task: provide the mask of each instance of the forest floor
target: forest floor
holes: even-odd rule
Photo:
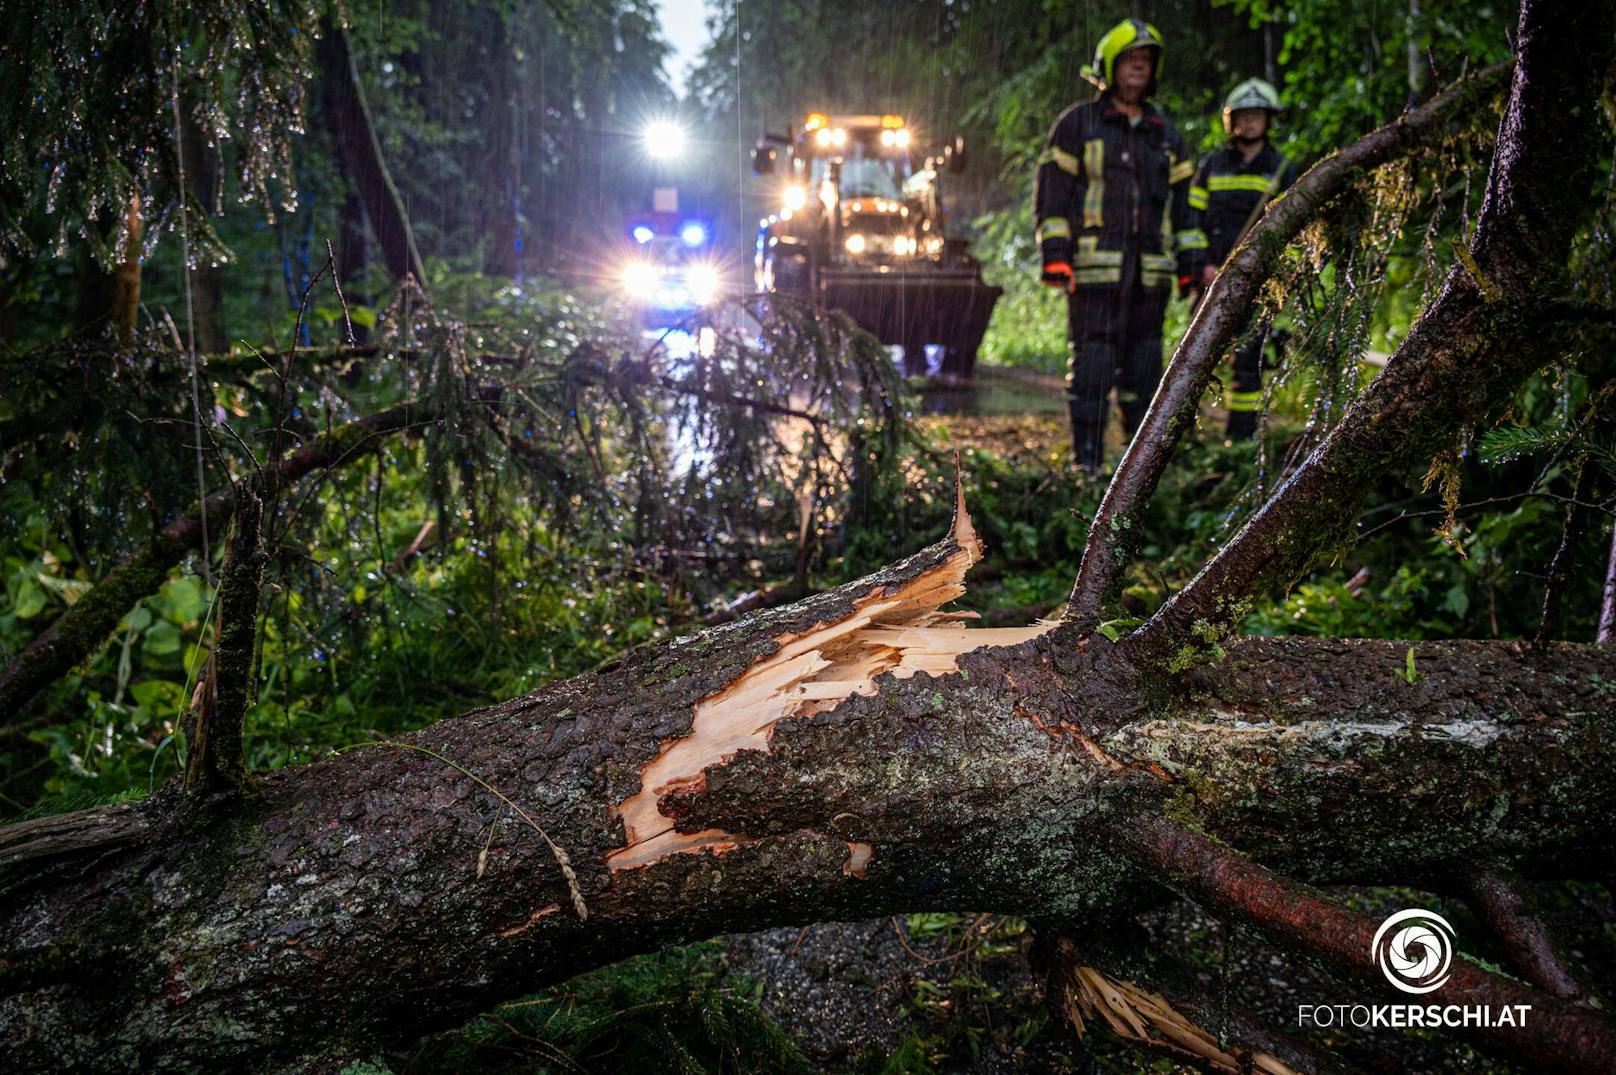
[[[1194,1071],[1161,1054],[1152,1058],[1125,1045],[1101,1027],[1080,1040],[1061,1029],[1044,1007],[1042,977],[1032,964],[1033,933],[1019,920],[999,916],[928,914],[852,923],[831,923],[732,936],[724,941],[729,972],[762,985],[761,1001],[782,1028],[796,1036],[824,1071],[1003,1073]],[[1224,924],[1186,901],[1165,904],[1128,925],[1145,951],[1171,952],[1191,965],[1206,992],[1274,1028],[1296,1027],[1297,1004],[1364,1004],[1372,997],[1296,962],[1250,932],[1230,938]],[[1382,1030],[1297,1035],[1314,1053],[1340,1061],[1346,1070],[1397,1071],[1417,1075],[1514,1072],[1521,1069],[1434,1032]],[[1569,958],[1605,996],[1616,983],[1616,967],[1597,925],[1616,916],[1608,894],[1595,886],[1536,886],[1549,921],[1570,946]],[[1384,913],[1406,906],[1434,906],[1451,918],[1468,953],[1489,959],[1481,927],[1461,906],[1405,890],[1339,888],[1335,893],[1368,913]]]

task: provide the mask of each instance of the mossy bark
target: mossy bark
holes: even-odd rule
[[[262,500],[251,487],[237,488],[235,514],[221,569],[217,601],[219,605],[217,638],[208,660],[206,703],[190,714],[187,725],[188,751],[184,781],[187,790],[198,793],[241,789],[246,780],[243,734],[246,713],[252,699],[254,644],[266,556],[261,542]]]
[[[923,910],[993,910],[1073,923],[1152,900],[1156,874],[1122,838],[1153,816],[1197,827],[1302,881],[1402,881],[1479,854],[1574,875],[1616,831],[1616,699],[1604,685],[1615,669],[1608,649],[1554,646],[1541,653],[1493,643],[1418,644],[1419,681],[1406,682],[1406,644],[1257,640],[1231,645],[1227,661],[1174,680],[1137,670],[1116,646],[1062,629],[1016,646],[964,653],[955,673],[876,679],[873,693],[776,724],[767,749],[727,754],[660,800],[681,833],[721,828],[736,839],[613,871],[606,856],[626,843],[616,808],[637,792],[647,764],[692,730],[697,703],[725,690],[788,640],[825,627],[959,552],[952,540],[858,583],[695,636],[635,651],[613,666],[425,729],[409,742],[454,762],[383,744],[265,775],[232,811],[197,814],[170,788],[145,802],[1,829],[0,1065],[12,1069],[296,1068],[313,1057],[362,1053],[453,1025],[496,1002],[636,952],[734,930]],[[517,804],[568,854],[590,917],[580,921],[553,853],[508,805]]]

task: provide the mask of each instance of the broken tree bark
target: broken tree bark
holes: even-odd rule
[[[1599,860],[1616,831],[1616,698],[1609,689],[1616,658],[1608,648],[1438,642],[1404,643],[1250,639],[1229,644],[1223,660],[1171,675],[1139,644],[1112,645],[1072,624],[971,631],[944,607],[959,594],[977,543],[963,512],[943,543],[841,589],[725,627],[638,651],[594,673],[427,728],[402,745],[383,744],[268,775],[228,810],[207,811],[170,789],[144,801],[0,829],[0,1064],[21,1070],[289,1068],[418,1038],[508,997],[637,951],[726,931],[927,909],[995,910],[1075,924],[1136,907],[1165,879],[1346,974],[1371,974],[1363,922],[1303,886],[1448,877],[1478,858],[1546,876],[1576,876]],[[1553,77],[1556,115],[1593,107],[1569,69],[1609,56],[1609,16],[1527,5],[1518,73],[1483,227],[1475,247],[1472,291],[1512,297],[1551,260],[1562,222],[1541,231],[1542,191],[1576,185],[1581,165],[1541,139],[1551,99],[1538,85]],[[1607,1072],[1616,1066],[1611,1020],[1462,963],[1451,996],[1530,1002],[1542,1023],[1484,1032],[1534,1067]],[[1429,314],[1418,344],[1392,364],[1418,388],[1448,375],[1489,397],[1511,372],[1458,366]],[[1363,468],[1384,468],[1439,422],[1407,386],[1380,396],[1396,445],[1364,448]],[[1443,298],[1474,353],[1508,320],[1451,280]],[[1314,542],[1317,500],[1282,492],[1274,542]],[[1225,566],[1213,594],[1238,601],[1240,585],[1301,570],[1309,556],[1289,550],[1259,572]],[[1522,261],[1493,276],[1491,243],[1514,244]],[[489,835],[513,803],[546,833],[506,825]],[[1191,601],[1155,621],[1182,638]]]
[[[970,630],[941,607],[957,596],[976,542],[964,518],[948,540],[868,578],[798,604],[631,654],[615,666],[424,730],[409,741],[455,763],[381,746],[266,775],[237,811],[200,815],[175,795],[0,829],[0,1064],[13,1069],[173,1068],[222,1064],[293,1068],[314,1055],[357,1054],[454,1024],[499,1000],[655,946],[740,929],[927,909],[983,909],[1075,920],[1135,904],[1158,871],[1124,837],[1164,810],[1286,874],[1310,881],[1392,881],[1488,851],[1541,871],[1576,871],[1616,830],[1616,702],[1588,673],[1612,671],[1609,650],[1555,645],[1541,653],[1490,643],[1421,643],[1419,683],[1404,681],[1404,645],[1252,639],[1168,691],[1098,638],[1078,647],[1071,627]],[[502,825],[480,877],[476,858],[505,805],[486,785],[523,807],[569,855],[590,917],[580,921],[551,851],[525,827]]]

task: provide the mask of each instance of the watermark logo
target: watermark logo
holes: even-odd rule
[[[1450,972],[1454,948],[1454,930],[1442,916],[1424,909],[1412,908],[1397,912],[1387,917],[1376,932],[1371,947],[1371,956],[1391,984],[1409,994],[1425,994],[1435,991],[1446,982]]]
[[[1399,911],[1387,917],[1375,931],[1368,956],[1394,987],[1409,994],[1430,994],[1448,982],[1455,960],[1455,932],[1444,917],[1428,910],[1415,908]],[[1531,1005],[1491,1005],[1420,1002],[1396,1004],[1372,1003],[1299,1004],[1298,1026],[1336,1029],[1401,1028],[1496,1028],[1525,1026],[1531,1010]]]

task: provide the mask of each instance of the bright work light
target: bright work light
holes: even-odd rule
[[[641,245],[649,243],[654,236],[653,230],[649,227],[645,225],[638,225],[632,229],[632,235],[635,241]]]
[[[660,282],[660,274],[655,267],[645,261],[629,261],[623,268],[621,278],[624,291],[631,297],[638,299],[648,299],[654,294]]]
[[[655,120],[646,125],[643,134],[643,143],[648,154],[659,159],[671,159],[681,156],[684,152],[687,136],[683,126],[673,120]]]
[[[686,270],[685,282],[692,298],[698,306],[706,306],[717,299],[720,287],[720,277],[716,267],[709,265],[692,265]]]
[[[681,231],[681,240],[687,247],[699,247],[705,243],[707,239],[706,228],[700,222],[693,221],[685,223]]]

